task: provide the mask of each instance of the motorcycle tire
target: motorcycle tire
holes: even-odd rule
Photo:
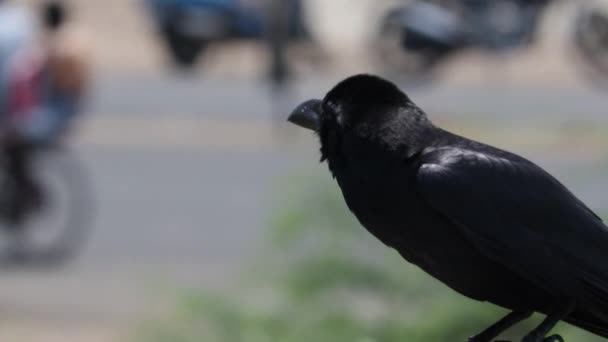
[[[401,10],[394,10],[385,15],[381,21],[380,28],[372,45],[376,62],[380,69],[381,74],[395,76],[402,78],[408,82],[415,82],[426,81],[434,77],[435,69],[446,56],[445,51],[429,48],[408,48],[404,42],[406,38],[400,23]]]
[[[164,30],[165,41],[170,55],[171,61],[176,68],[183,69],[189,69],[195,66],[207,45],[206,41],[197,38],[193,38],[183,34],[176,29],[175,25],[168,23]]]
[[[590,6],[582,9],[578,14],[575,20],[575,24],[573,36],[573,43],[575,51],[582,61],[588,75],[593,77],[598,81],[601,79],[604,84],[608,79],[608,10]]]

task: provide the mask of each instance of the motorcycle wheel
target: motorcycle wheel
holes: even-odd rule
[[[416,82],[429,80],[433,77],[437,65],[442,61],[445,56],[445,52],[429,48],[411,49],[404,47],[402,42],[407,39],[404,35],[400,22],[401,10],[395,10],[390,12],[383,18],[375,40],[372,45],[376,62],[380,69],[380,73],[386,75],[401,77],[408,82]]]
[[[170,54],[171,60],[175,67],[182,69],[188,69],[194,67],[208,43],[199,39],[190,37],[183,34],[177,30],[175,25],[169,23],[163,30],[164,37],[168,50]]]
[[[606,82],[608,75],[608,10],[593,6],[589,6],[582,9],[577,15],[574,28],[573,39],[575,50],[581,59],[588,74],[598,80],[601,78],[603,82]]]
[[[11,222],[4,217],[0,225],[0,263],[14,265],[57,265],[62,264],[79,252],[85,241],[92,223],[93,207],[93,192],[86,173],[77,159],[66,150],[58,147],[38,151],[34,158],[34,175],[41,187],[42,197],[37,205],[26,204],[24,216],[19,222]],[[0,165],[0,177],[4,189],[15,186],[6,172],[6,168]],[[14,196],[9,195],[3,202],[15,200]]]

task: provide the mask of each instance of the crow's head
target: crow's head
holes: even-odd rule
[[[372,75],[357,75],[348,78],[338,84],[321,100],[309,100],[298,106],[289,117],[289,122],[316,131],[320,137],[322,161],[327,159],[333,172],[335,166],[344,165],[350,161],[359,159],[373,151],[391,153],[402,152],[404,157],[417,152],[425,140],[424,136],[432,126],[422,111],[411,102],[407,95],[391,82]]]

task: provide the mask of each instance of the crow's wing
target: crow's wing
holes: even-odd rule
[[[440,214],[457,226],[482,254],[503,265],[552,294],[576,299],[594,305],[608,305],[608,229],[598,217],[553,177],[531,162],[513,155],[494,153],[482,153],[464,149],[445,147],[421,154],[422,163],[416,177],[416,189],[425,201]]]

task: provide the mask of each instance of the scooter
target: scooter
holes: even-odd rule
[[[480,49],[490,53],[500,54],[510,50],[526,48],[534,41],[542,16],[553,0],[461,0],[455,1],[419,0],[389,11],[382,20],[379,38],[379,50],[383,65],[389,66],[391,72],[397,72],[414,78],[427,76],[451,56],[466,49]],[[608,54],[608,17],[595,6],[587,6],[577,13],[573,39],[574,45],[587,63],[606,74],[608,70],[608,58],[599,58],[601,54]]]

